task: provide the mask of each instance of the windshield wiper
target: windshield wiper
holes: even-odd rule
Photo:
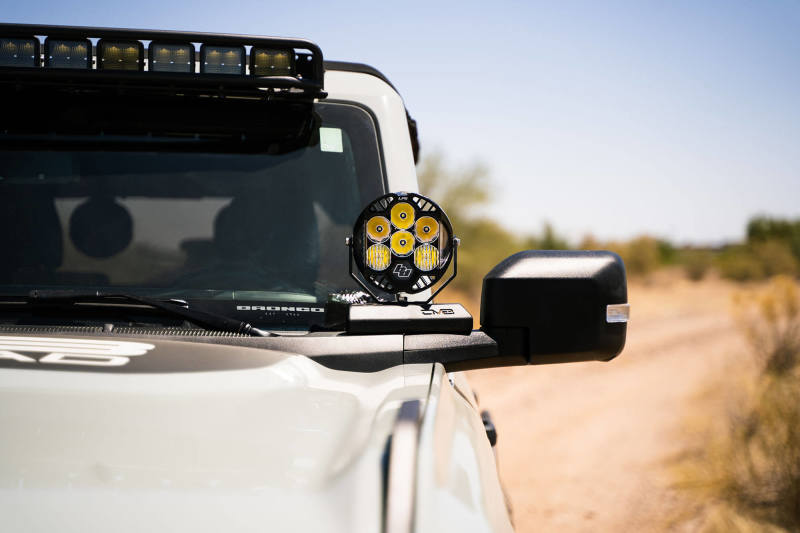
[[[112,292],[71,290],[32,290],[24,299],[27,304],[82,304],[123,305],[132,303],[144,305],[162,312],[167,315],[182,318],[202,328],[253,336],[270,336],[270,333],[254,327],[250,324],[218,314],[189,308],[187,303],[179,300],[160,300],[132,294]]]

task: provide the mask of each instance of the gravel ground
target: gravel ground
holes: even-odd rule
[[[498,455],[500,474],[513,506],[515,524],[518,532],[650,531],[691,530],[691,523],[669,526],[670,518],[687,503],[671,489],[668,462],[689,444],[683,429],[686,418],[701,408],[696,400],[698,393],[746,356],[746,348],[731,317],[730,304],[735,285],[716,280],[693,283],[670,275],[645,283],[631,283],[629,290],[632,312],[626,348],[615,361],[482,370],[468,373],[472,387],[478,392],[482,408],[490,409],[498,429]]]

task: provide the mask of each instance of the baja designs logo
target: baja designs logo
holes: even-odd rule
[[[22,363],[64,364],[71,365],[102,366],[112,367],[125,365],[130,361],[130,357],[142,355],[153,349],[154,345],[146,343],[106,340],[75,339],[65,338],[14,337],[0,336],[0,360],[6,359]],[[42,357],[38,354],[47,354]]]
[[[407,279],[411,277],[413,270],[402,263],[397,263],[392,271],[392,273],[395,277],[399,279]]]

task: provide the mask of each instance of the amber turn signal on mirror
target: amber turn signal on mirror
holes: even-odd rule
[[[453,263],[453,275],[441,284],[436,292],[442,289],[456,274],[455,259],[458,241],[453,235],[452,226],[445,212],[435,202],[424,196],[414,193],[391,193],[380,197],[367,205],[356,221],[352,236],[348,241],[351,259],[351,275],[371,294],[379,301],[386,301],[388,295],[398,300],[401,293],[412,294],[424,291],[443,279],[449,265]],[[360,277],[353,272],[353,262]],[[434,292],[428,300],[433,299]]]

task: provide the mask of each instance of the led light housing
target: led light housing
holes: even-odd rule
[[[416,293],[426,290],[443,279],[451,262],[455,265],[456,243],[451,224],[443,210],[430,199],[415,193],[391,193],[383,196],[370,203],[359,216],[354,227],[353,237],[348,241],[351,248],[351,259],[361,276],[355,275],[351,266],[351,275],[378,300],[385,299],[385,294]],[[454,265],[452,276],[438,286],[437,292],[455,276],[456,270]]]
[[[98,68],[102,70],[133,71],[139,71],[143,70],[144,64],[144,49],[142,43],[138,41],[118,41],[101,39],[98,43]]]
[[[11,67],[35,67],[40,65],[39,39],[34,38],[10,38],[0,37],[0,66]]]
[[[216,74],[241,75],[245,75],[245,50],[244,46],[216,46],[202,45],[200,51],[200,73]]]
[[[194,46],[190,44],[175,44],[151,42],[148,49],[148,61],[150,71],[164,72],[174,72],[193,73],[195,70],[195,53]]]
[[[91,43],[88,39],[78,40],[69,40],[50,38],[45,39],[45,66],[52,68],[83,69],[90,69],[92,65],[92,47]]]
[[[250,54],[250,74],[257,76],[290,76],[294,75],[295,66],[293,50],[288,50],[270,49],[258,47],[252,47]]]

